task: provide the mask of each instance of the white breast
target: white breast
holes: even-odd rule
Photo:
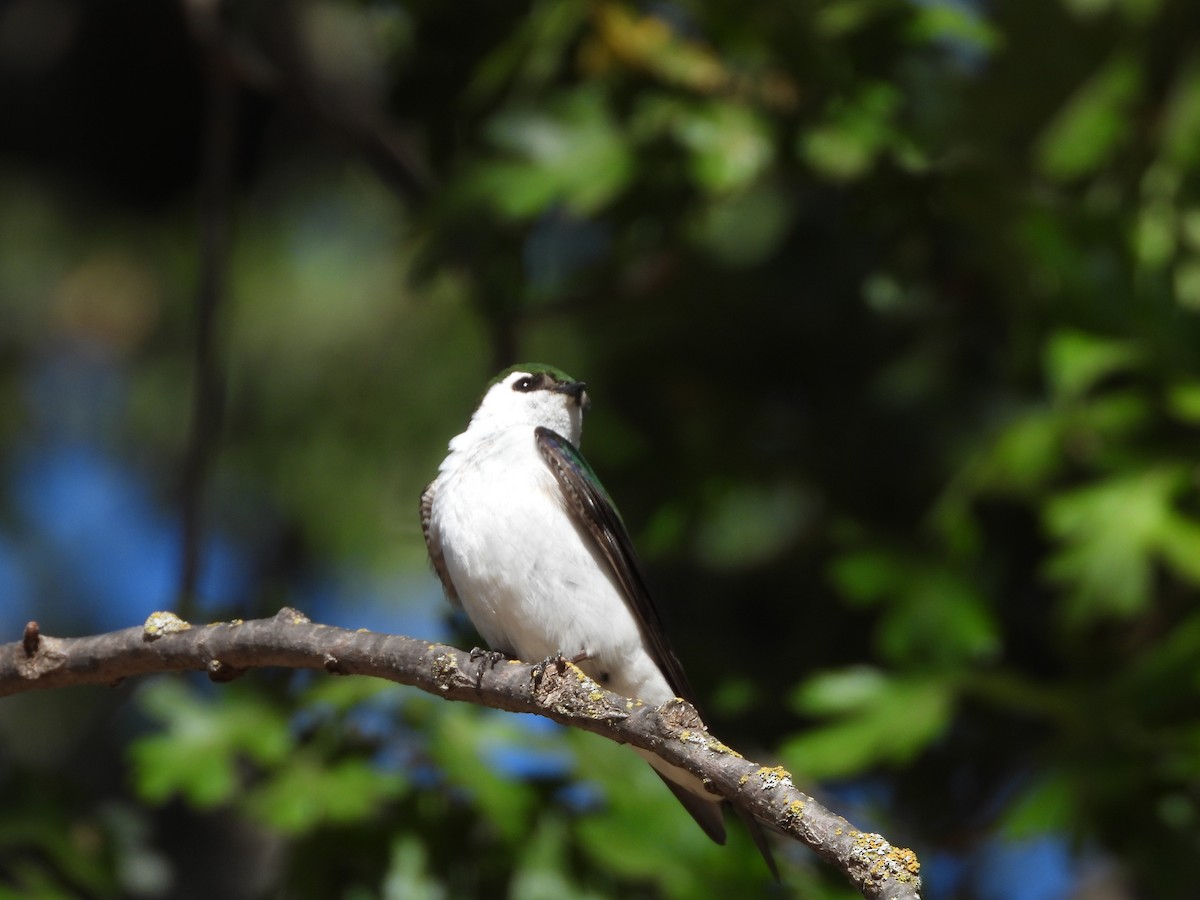
[[[537,450],[532,426],[500,430],[470,444],[453,444],[436,483],[431,528],[442,549],[446,570],[469,618],[490,646],[533,663],[560,651],[569,657],[587,654],[580,667],[610,690],[657,705],[675,695],[646,650],[637,621],[586,532],[577,526],[563,504],[559,486]]]

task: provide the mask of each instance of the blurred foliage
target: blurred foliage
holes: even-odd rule
[[[1191,0],[1086,0],[1017,4],[945,0],[825,0],[788,4],[568,0],[481,4],[262,0],[223,9],[237,85],[229,272],[217,322],[225,407],[203,513],[212,540],[196,603],[210,616],[267,614],[290,602],[319,619],[439,636],[438,588],[426,573],[414,502],[490,374],[517,359],[546,359],[587,380],[595,402],[584,447],[642,547],[680,653],[721,737],[756,758],[781,762],[828,803],[923,857],[929,897],[1116,896],[1193,897],[1189,862],[1200,853],[1200,192],[1200,8]],[[713,847],[634,755],[600,740],[379,685],[258,674],[229,687],[168,679],[108,693],[19,698],[0,705],[0,883],[35,896],[561,897],[850,896],[836,877],[796,847],[781,847],[786,885],[773,889],[742,830]],[[203,56],[182,6],[138,0],[13,0],[0,10],[0,612],[10,637],[35,616],[49,634],[124,626],[175,600],[178,476],[188,437],[199,239],[195,223],[207,129]]]

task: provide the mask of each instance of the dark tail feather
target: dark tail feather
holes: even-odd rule
[[[705,800],[663,776],[655,770],[662,780],[710,839],[721,845],[726,844],[726,834],[723,809],[725,803]],[[738,814],[744,823],[755,845],[775,880],[781,881],[779,871],[762,826],[749,812],[735,805]]]
[[[762,826],[754,816],[739,805],[735,804],[735,808],[739,816],[745,825],[754,843],[776,882],[781,882],[779,870]]]
[[[719,844],[724,845],[726,841],[722,804],[705,800],[665,777],[655,769],[656,773],[662,780],[710,839]]]

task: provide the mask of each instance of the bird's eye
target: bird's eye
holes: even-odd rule
[[[532,390],[536,384],[536,379],[531,376],[524,376],[514,383],[513,388],[518,391],[524,391],[526,392]]]

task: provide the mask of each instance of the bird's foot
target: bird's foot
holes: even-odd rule
[[[479,665],[476,674],[475,685],[477,690],[481,687],[482,679],[485,668],[494,669],[498,662],[507,658],[503,652],[476,647],[470,651],[469,658],[473,661],[479,660]]]
[[[559,650],[539,663],[534,665],[531,671],[531,680],[535,688],[539,687],[548,669],[552,666],[561,677],[565,672],[568,664],[576,664],[589,658],[589,653],[581,652],[571,657],[567,657]]]
[[[535,688],[539,687],[547,671],[552,666],[560,676],[565,673],[568,661],[560,649],[554,654],[547,657],[542,661],[534,665],[531,671],[531,680]]]

